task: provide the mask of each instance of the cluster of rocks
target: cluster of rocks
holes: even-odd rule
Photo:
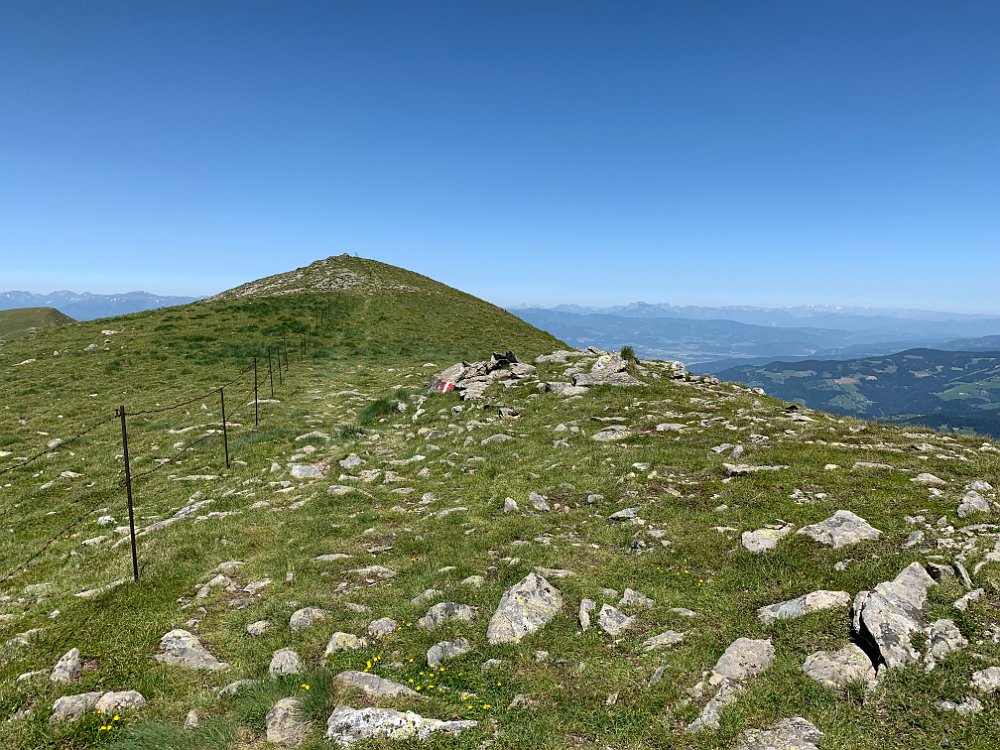
[[[428,391],[435,393],[442,393],[454,390],[460,392],[463,400],[471,400],[481,398],[489,386],[495,382],[508,386],[518,379],[524,378],[534,373],[535,367],[526,363],[522,363],[511,350],[503,354],[494,353],[489,360],[469,363],[465,362],[457,363],[432,376],[428,384]]]

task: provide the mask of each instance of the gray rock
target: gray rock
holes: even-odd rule
[[[1000,667],[995,666],[973,673],[970,683],[972,688],[984,694],[991,694],[1000,690]]]
[[[589,628],[591,620],[590,615],[596,608],[596,602],[593,600],[585,597],[580,604],[578,615],[578,619],[582,630],[585,631]]]
[[[199,728],[201,724],[201,718],[197,710],[192,709],[187,714],[183,726],[185,730],[193,730]]]
[[[957,512],[960,518],[964,518],[975,513],[986,513],[990,511],[989,503],[982,496],[978,491],[969,489],[964,495],[958,507]]]
[[[942,710],[955,712],[962,716],[968,716],[981,713],[984,709],[982,702],[974,696],[967,696],[962,703],[956,703],[952,701],[941,701],[936,704],[938,708]]]
[[[517,643],[527,635],[536,631],[553,619],[563,606],[563,595],[544,578],[532,572],[505,592],[494,615],[490,621],[487,632],[487,639],[492,646],[502,643]]]
[[[686,733],[697,733],[707,728],[714,729],[719,729],[719,720],[722,710],[736,701],[743,688],[740,684],[727,679],[722,681],[716,692],[703,708],[698,717],[685,728]]]
[[[979,588],[968,592],[953,603],[953,607],[957,610],[963,612],[967,610],[970,603],[979,600],[985,596],[985,589]]]
[[[226,685],[218,691],[218,697],[222,698],[235,696],[242,688],[258,684],[258,681],[249,679],[241,679],[232,682]]]
[[[771,730],[751,729],[746,729],[741,735],[735,750],[818,750],[818,743],[823,735],[815,726],[802,717],[796,716],[779,721]]]
[[[82,661],[80,655],[79,649],[73,648],[62,656],[54,666],[50,674],[50,680],[55,683],[62,684],[68,684],[78,681],[82,667]]]
[[[475,619],[477,611],[474,607],[464,604],[452,602],[442,602],[432,606],[423,617],[418,620],[418,625],[425,630],[433,630],[448,622],[456,620],[470,622]]]
[[[370,699],[394,698],[421,698],[420,694],[401,684],[370,673],[355,671],[346,671],[337,675],[333,681],[334,686],[344,689],[354,689],[362,692]]]
[[[608,425],[592,435],[592,440],[600,442],[611,442],[625,439],[631,436],[631,431],[626,427],[622,425]]]
[[[294,612],[289,621],[289,626],[292,631],[300,631],[322,620],[329,614],[327,610],[315,607],[305,607]]]
[[[529,495],[529,501],[535,510],[547,512],[551,510],[551,507],[544,496],[535,492],[531,492]]]
[[[204,648],[200,641],[188,631],[181,629],[175,629],[165,634],[160,640],[160,652],[155,658],[161,663],[173,666],[179,666],[187,669],[211,671],[223,671],[229,668],[228,664],[220,661]]]
[[[430,588],[417,595],[410,600],[412,605],[418,605],[430,600],[437,598],[444,595],[444,592],[438,589]]]
[[[881,532],[862,518],[847,510],[838,510],[829,518],[819,523],[803,527],[797,533],[807,536],[821,543],[837,549],[868,540],[876,540],[881,537]]]
[[[728,477],[740,477],[762,472],[768,472],[779,471],[787,469],[788,465],[760,465],[740,464],[724,463],[723,468],[724,474]]]
[[[331,655],[340,651],[356,651],[363,647],[363,641],[354,634],[343,632],[334,632],[331,637],[324,652],[323,658],[325,659]]]
[[[612,514],[608,518],[608,520],[614,522],[619,522],[630,521],[637,518],[639,508],[635,507],[631,507],[620,510]]]
[[[442,662],[459,657],[472,650],[472,645],[466,638],[455,639],[457,640],[439,642],[430,648],[427,653],[427,662],[430,667],[439,666]]]
[[[685,633],[669,630],[647,639],[643,643],[643,651],[648,652],[669,647],[678,643],[684,639]]]
[[[93,708],[106,714],[110,714],[127,710],[139,708],[145,706],[147,702],[143,695],[137,691],[131,690],[126,691],[112,692],[104,693]]]
[[[299,674],[304,671],[302,663],[296,652],[290,648],[286,648],[278,650],[274,653],[269,666],[269,673],[271,677],[279,677],[285,675]]]
[[[757,610],[757,618],[765,625],[781,619],[793,619],[815,611],[836,607],[848,607],[852,601],[849,593],[845,591],[818,590],[794,599],[763,607]]]
[[[337,706],[329,718],[325,738],[333,740],[346,748],[358,741],[371,738],[383,738],[395,740],[426,740],[433,734],[441,733],[454,735],[464,730],[477,726],[477,721],[444,721],[424,717],[412,712],[400,712],[392,709],[374,708],[355,709],[345,706]]]
[[[914,663],[921,657],[911,644],[911,635],[923,629],[923,611],[927,598],[927,590],[936,583],[919,563],[913,563],[902,571],[893,581],[878,584],[873,591],[861,591],[855,598],[853,609],[853,627],[859,638],[877,651],[887,667],[892,668]]]
[[[838,689],[845,689],[852,683],[859,682],[869,686],[875,682],[876,671],[867,654],[854,643],[850,643],[835,651],[820,651],[807,656],[802,668],[804,673],[817,682],[827,687]]]
[[[968,640],[963,636],[955,623],[949,619],[939,619],[930,625],[925,631],[927,635],[926,650],[924,655],[927,671],[931,670],[939,660],[949,653],[962,649],[968,645]]]
[[[103,694],[102,692],[88,692],[82,694],[60,697],[53,703],[53,711],[50,721],[51,725],[63,722],[76,722],[95,710],[97,704]]]
[[[304,479],[321,478],[327,474],[330,468],[322,465],[296,464],[292,464],[290,468],[290,473],[293,478],[300,479]]]
[[[378,619],[370,623],[367,629],[368,635],[374,638],[382,638],[394,632],[398,629],[398,623],[394,619],[386,617]]]
[[[350,470],[364,464],[366,462],[355,454],[351,453],[348,457],[339,461],[339,465],[345,469]]]
[[[267,742],[283,747],[295,747],[302,743],[309,731],[309,724],[304,720],[301,703],[297,698],[284,698],[277,702],[266,715],[265,720]]]
[[[736,682],[742,682],[760,675],[770,667],[774,660],[775,650],[770,640],[759,639],[739,638],[730,645],[716,663],[712,670],[714,674]]]
[[[778,524],[770,524],[758,530],[744,532],[741,536],[741,543],[750,553],[758,554],[775,548],[780,540],[792,532],[795,527],[787,522]]]
[[[599,612],[598,619],[601,628],[608,634],[615,637],[623,633],[632,625],[634,618],[626,615],[616,608],[608,604],[604,604]]]
[[[638,591],[627,587],[618,603],[618,607],[625,608],[638,608],[651,609],[655,607],[655,601]]]
[[[503,511],[504,513],[508,513],[517,512],[519,508],[518,504],[513,498],[507,497],[504,502]]]
[[[270,626],[270,622],[266,620],[260,620],[246,626],[246,633],[252,637],[259,637],[263,635]]]

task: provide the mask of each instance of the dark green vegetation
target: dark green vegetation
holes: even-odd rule
[[[967,430],[1000,437],[1000,353],[985,351],[972,352],[914,349],[891,355],[844,361],[815,360],[771,363],[767,365],[736,367],[719,373],[719,377],[763,388],[769,395],[836,413],[881,420],[924,424],[945,430]]]
[[[786,413],[784,404],[733,384],[673,379],[655,364],[631,365],[647,387],[596,387],[571,400],[540,392],[534,380],[492,386],[481,403],[462,403],[456,393],[426,396],[427,376],[455,362],[513,349],[527,362],[561,344],[490,305],[416,275],[366,260],[338,258],[203,303],[55,330],[0,345],[0,470],[110,415],[119,402],[134,411],[208,394],[181,409],[130,419],[134,469],[145,472],[199,434],[212,437],[176,462],[136,483],[137,524],[144,529],[194,503],[207,502],[183,521],[140,537],[141,580],[86,599],[74,594],[128,577],[128,546],[117,544],[125,518],[118,426],[113,421],[29,466],[0,476],[0,576],[76,519],[37,560],[0,587],[0,746],[21,750],[263,748],[264,716],[277,699],[297,695],[314,727],[304,748],[330,748],[321,732],[334,705],[371,703],[330,687],[340,670],[368,668],[427,696],[391,704],[438,718],[476,718],[481,726],[454,738],[357,746],[401,748],[554,748],[728,749],[743,728],[802,714],[824,731],[823,750],[959,747],[986,750],[996,747],[998,696],[984,696],[985,713],[965,718],[937,710],[937,700],[962,700],[972,672],[1000,661],[1000,648],[989,635],[997,620],[1000,566],[992,562],[975,575],[987,594],[961,613],[950,606],[964,591],[954,578],[931,589],[927,620],[951,616],[974,645],[947,658],[929,675],[917,667],[890,672],[876,691],[839,693],[819,686],[800,672],[807,654],[847,644],[850,620],[845,607],[765,627],[754,617],[755,608],[821,588],[856,592],[891,578],[910,562],[955,555],[930,532],[922,545],[904,547],[913,527],[906,515],[953,519],[964,483],[981,478],[999,486],[1000,456],[994,444],[824,415]],[[719,731],[684,734],[699,705],[682,705],[689,689],[735,638],[770,637],[778,654],[775,664],[723,713]],[[566,603],[554,621],[516,646],[489,646],[485,626],[505,589],[537,567],[572,570],[576,575],[552,579]],[[739,533],[782,518],[801,525],[822,520],[841,507],[857,512],[883,532],[882,539],[835,551],[794,535],[764,556],[751,555],[739,542]],[[209,392],[281,342],[288,342],[290,365],[255,431],[245,376],[227,391],[232,469],[223,466],[217,397]],[[53,729],[48,723],[54,698],[97,690],[140,690],[150,703],[103,733],[101,716]],[[593,627],[581,634],[575,615],[582,597],[599,597],[601,587],[638,589],[657,602],[617,641]],[[173,628],[187,628],[232,668],[222,673],[192,673],[155,662],[159,638]],[[431,586],[478,609],[477,619],[427,632],[415,624],[428,608],[409,601]],[[364,634],[371,620],[397,619],[400,629],[365,648],[321,658],[331,632]],[[45,674],[17,682],[19,674],[48,669],[72,646],[80,649],[86,666],[77,685],[53,685]],[[748,463],[788,465],[786,470],[725,479],[722,442],[743,443]],[[430,676],[425,651],[439,640],[468,637],[474,650]],[[241,588],[254,581],[272,581],[253,596],[219,587],[194,597],[229,559],[245,563],[228,574]],[[307,667],[302,675],[272,679],[267,671],[273,651],[294,647]],[[292,612],[307,605],[328,609],[327,619],[297,633],[287,626]],[[668,651],[644,654],[641,642],[670,627],[686,637]],[[948,483],[938,497],[911,481],[916,471],[934,472]],[[538,380],[566,380],[570,363],[538,363]],[[610,423],[631,429],[628,439],[604,444],[591,438]],[[351,570],[374,564],[393,569],[393,579],[369,582]],[[626,507],[638,508],[643,524],[611,524],[607,516]],[[230,698],[217,697],[219,687],[241,678],[260,681]],[[292,464],[326,468],[324,479],[294,479]],[[532,490],[546,495],[554,511],[535,512],[527,498]],[[246,625],[265,618],[273,624],[260,638],[246,635]],[[522,692],[538,702],[535,709],[507,707]],[[181,728],[191,708],[203,715],[201,729]],[[353,453],[365,462],[352,470],[338,463]],[[495,672],[480,671],[490,657],[505,660]],[[516,513],[501,512],[508,495],[521,505]],[[854,461],[878,462],[893,468],[854,468]],[[676,606],[698,611],[696,619],[670,612]],[[661,665],[664,679],[649,688],[649,677]],[[680,432],[655,430],[663,422],[681,424]],[[38,627],[22,646],[11,639]],[[482,443],[500,432],[511,440]],[[499,404],[520,415],[500,417]],[[481,588],[463,581],[482,575]]]
[[[0,310],[0,340],[8,340],[29,334],[42,329],[60,326],[75,322],[73,319],[52,308],[41,307]]]

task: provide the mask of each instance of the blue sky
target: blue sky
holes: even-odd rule
[[[501,304],[658,302],[768,305],[834,303],[1000,312],[1000,4],[993,2],[566,2],[189,2],[4,0],[0,10],[0,289],[209,293],[345,251],[407,267]]]

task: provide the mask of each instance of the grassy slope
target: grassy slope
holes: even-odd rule
[[[65,325],[75,321],[54,308],[42,307],[24,308],[0,311],[0,340],[11,339],[26,335],[36,330]]]
[[[235,512],[229,517],[179,523],[141,541],[142,580],[86,602],[70,594],[127,575],[127,547],[81,547],[82,539],[115,534],[95,521],[104,511],[123,521],[123,497],[118,489],[64,541],[3,589],[0,642],[31,627],[45,627],[29,647],[4,649],[0,664],[0,716],[34,706],[31,717],[0,725],[5,748],[257,748],[265,713],[277,698],[298,694],[317,727],[306,746],[323,748],[320,729],[340,697],[327,688],[332,675],[380,656],[377,673],[422,687],[428,698],[409,706],[429,716],[480,718],[483,729],[419,746],[478,747],[496,720],[496,747],[718,748],[730,745],[741,728],[800,713],[827,732],[822,748],[871,748],[992,747],[998,727],[995,697],[981,716],[962,719],[933,709],[936,700],[964,697],[970,672],[1000,660],[998,646],[982,643],[951,657],[928,676],[916,669],[892,673],[877,693],[840,695],[814,685],[798,670],[807,653],[847,642],[847,611],[829,611],[765,628],[753,616],[754,608],[822,587],[856,592],[895,575],[907,563],[936,553],[932,543],[903,550],[910,529],[903,515],[953,516],[962,483],[979,477],[997,484],[999,461],[975,443],[817,415],[812,423],[791,422],[778,403],[730,386],[651,379],[650,389],[595,390],[569,403],[524,384],[490,397],[522,411],[516,422],[472,405],[455,414],[456,394],[431,398],[416,415],[429,360],[440,366],[509,346],[527,356],[553,348],[555,342],[473,299],[448,294],[436,305],[425,295],[367,292],[213,302],[54,331],[0,348],[0,371],[17,398],[0,409],[0,449],[24,455],[51,437],[120,401],[145,404],[210,387],[237,371],[250,353],[279,338],[308,335],[316,344],[293,360],[277,404],[266,404],[260,431],[237,426],[230,443],[237,463],[225,472],[218,444],[211,444],[136,487],[141,526],[200,497],[215,501],[201,512]],[[88,491],[100,491],[118,468],[115,423],[84,441],[58,451],[38,466],[0,478],[5,527],[0,562],[15,561],[69,515],[64,511]],[[678,731],[697,708],[674,709],[703,670],[738,636],[772,636],[779,660],[728,713],[720,731],[693,736]],[[578,576],[555,581],[568,600],[562,615],[519,647],[489,647],[484,628],[503,591],[535,566],[572,569]],[[717,525],[749,530],[780,517],[805,525],[844,507],[856,511],[886,533],[879,542],[834,552],[795,536],[765,557],[752,556]],[[98,716],[68,730],[48,728],[49,705],[56,696],[96,689],[139,689],[151,703],[110,734],[98,732]],[[657,602],[617,644],[594,629],[579,635],[574,609],[601,587],[638,588]],[[331,462],[357,452],[370,468],[396,471],[400,482],[362,484],[333,474],[320,481],[290,481],[286,463],[306,443]],[[233,668],[222,675],[190,675],[152,661],[161,634],[186,625]],[[165,430],[218,420],[215,402],[134,423],[132,452],[140,471],[182,438]],[[930,619],[952,616],[973,642],[996,620],[997,565],[978,576],[989,597],[959,614],[949,604],[962,593],[955,581],[931,589]],[[408,600],[431,586],[480,609],[479,621],[426,633],[414,625],[428,607]],[[772,442],[750,449],[750,462],[790,464],[791,470],[725,482],[713,444],[748,441],[750,433],[767,434]],[[221,590],[193,604],[190,597],[224,560],[243,560],[239,583],[270,577],[275,582],[242,608]],[[403,627],[378,646],[318,664],[327,639],[336,630],[362,634],[371,619],[395,617]],[[55,688],[45,677],[14,684],[17,674],[46,667],[75,645],[90,665],[80,685]],[[477,649],[430,679],[421,661],[430,644],[461,635],[471,638]],[[851,471],[855,459],[932,472],[951,481],[944,496],[933,499],[903,471]],[[292,645],[308,664],[309,674],[277,681],[266,678],[271,653]],[[644,430],[624,443],[602,444],[588,439],[607,416]],[[669,548],[640,528],[609,524],[607,514],[636,505],[649,526],[664,530]],[[294,608],[309,605],[331,610],[325,622],[293,635],[286,624]],[[667,628],[688,632],[683,644],[661,654],[642,654],[641,641]],[[359,428],[357,414],[394,392],[409,406]],[[399,571],[388,583],[363,586],[346,570],[373,563]],[[527,493],[541,491],[567,509],[547,515],[527,512]],[[232,699],[218,700],[215,689],[243,676],[263,682]],[[101,328],[119,329],[109,347],[83,353]],[[179,727],[191,707],[207,716],[204,729],[186,732]],[[261,618],[275,623],[263,638],[249,639],[243,628]],[[353,483],[372,495],[329,496],[332,483]],[[517,692],[539,700],[535,710],[506,710]],[[662,420],[689,424],[682,436],[648,429]],[[482,675],[478,666],[491,656],[507,660],[501,670]],[[480,440],[501,431],[519,439],[483,447]],[[693,623],[667,611],[679,605],[702,613]],[[500,513],[506,495],[518,499],[522,514]],[[214,481],[172,481],[170,475],[219,475]],[[318,563],[317,554],[350,553],[348,561]],[[645,687],[654,667],[668,670],[656,688]],[[485,575],[482,590],[459,584],[468,575]],[[634,536],[651,544],[647,554],[628,551]],[[561,365],[545,365],[543,376],[563,379]],[[925,441],[941,447],[922,454],[911,447]],[[364,615],[343,608],[347,601],[367,605]],[[45,581],[54,585],[42,594],[24,587]],[[840,573],[832,565],[846,557],[856,561]],[[332,437],[294,440],[315,429]],[[466,509],[439,518],[430,513],[454,507]],[[550,661],[536,662],[534,651],[549,650]],[[591,492],[606,496],[594,506],[584,500]],[[67,467],[83,477],[56,479]]]

